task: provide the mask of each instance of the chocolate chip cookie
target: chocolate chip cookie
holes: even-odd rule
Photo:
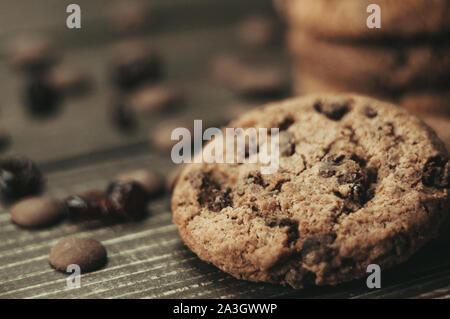
[[[356,87],[359,91],[364,90],[396,92],[406,89],[422,89],[438,86],[448,82],[450,75],[450,43],[430,43],[426,41],[422,41],[415,43],[392,43],[388,45],[378,45],[378,43],[348,43],[321,40],[303,32],[292,29],[288,36],[289,47],[298,65],[301,69],[320,77],[336,83],[342,82],[349,86]]]
[[[383,270],[404,261],[437,234],[439,226],[448,218],[450,171],[449,157],[442,142],[428,126],[402,109],[387,103],[355,95],[325,95],[321,94],[278,102],[248,112],[226,126],[236,128],[279,128],[279,168],[275,174],[262,174],[259,163],[227,164],[190,164],[185,167],[174,189],[172,200],[173,219],[185,244],[203,260],[211,263],[237,278],[253,281],[287,284],[297,289],[312,284],[321,285],[336,284],[365,276],[368,264],[379,264]]]
[[[408,38],[428,35],[450,31],[450,2],[446,0],[410,0],[406,1],[390,0],[380,0],[376,1],[366,0],[275,0],[277,6],[291,25],[323,37],[348,39],[361,38],[400,37]],[[381,28],[368,29],[366,21],[371,13],[367,13],[367,7],[374,3],[379,5],[381,9]]]

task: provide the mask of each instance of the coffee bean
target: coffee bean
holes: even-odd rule
[[[154,197],[159,195],[163,192],[165,183],[163,177],[159,174],[151,170],[143,169],[138,169],[136,170],[129,171],[119,174],[115,179],[115,181],[120,182],[135,182],[139,184],[144,188],[147,193],[149,197]]]
[[[75,95],[83,93],[87,91],[90,85],[90,80],[89,76],[85,73],[77,69],[68,67],[59,67],[52,70],[47,74],[46,79],[50,85],[60,92],[64,94],[71,95]]]
[[[180,93],[176,90],[168,86],[162,85],[148,85],[139,89],[130,96],[130,104],[133,109],[138,113],[150,113],[162,111],[167,110],[176,105],[180,101],[181,97]]]
[[[145,83],[151,83],[160,80],[162,77],[162,63],[160,57],[155,51],[147,49],[144,45],[136,42],[126,42],[119,45],[116,49],[115,56],[112,65],[112,82],[119,88],[125,90],[133,89]]]
[[[101,219],[105,220],[110,218],[108,210],[106,203],[106,192],[99,190],[94,190],[77,195],[73,195],[65,199],[64,203],[66,208],[67,213],[69,218],[74,221],[81,221],[97,219]]]
[[[44,196],[42,197],[32,197],[21,200],[11,207],[10,213],[11,215],[11,220],[17,225],[28,228],[37,228],[50,226],[61,220],[65,215],[64,207],[59,201],[49,197]]]
[[[423,170],[422,183],[426,186],[430,187],[445,188],[450,188],[450,162],[448,158],[444,158],[441,156],[437,156],[429,159],[426,163]]]
[[[36,165],[30,160],[26,158],[14,157],[0,158],[0,192],[3,198],[8,201],[16,200],[26,196],[34,195],[40,192],[44,185],[44,178],[41,172]]]
[[[36,116],[46,116],[51,115],[57,112],[59,108],[61,100],[61,92],[59,91],[46,80],[46,79],[38,77],[33,79],[26,85],[25,90],[25,99],[24,103],[26,108],[31,115]]]
[[[274,40],[276,32],[276,25],[274,19],[264,15],[254,15],[247,17],[237,25],[236,32],[238,40],[243,44],[250,47],[261,47],[266,46]]]
[[[40,74],[44,71],[57,60],[58,55],[53,43],[49,39],[37,36],[32,37],[27,37],[18,39],[12,43],[9,49],[9,60],[11,65],[16,68],[33,74]]]
[[[225,56],[216,58],[212,65],[212,72],[217,81],[237,93],[247,97],[278,97],[283,95],[287,90],[288,85],[287,76],[278,68],[265,65],[258,65],[248,63],[235,57]]]
[[[68,266],[72,264],[78,265],[82,273],[84,273],[100,269],[107,263],[107,253],[105,248],[101,243],[96,240],[88,238],[79,238],[71,237],[62,240],[52,247],[50,251],[49,259],[51,266],[60,271],[66,272]]]
[[[109,214],[114,217],[123,220],[139,220],[145,213],[147,204],[148,196],[144,188],[139,184],[135,182],[111,182],[107,189],[106,196],[106,203]]]
[[[341,119],[349,110],[349,101],[345,100],[340,101],[328,102],[317,101],[314,105],[315,110],[320,113],[324,114],[329,119],[337,121]]]

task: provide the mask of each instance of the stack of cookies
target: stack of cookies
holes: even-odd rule
[[[297,94],[350,91],[378,97],[385,100],[393,101],[422,116],[432,125],[440,118],[438,132],[444,140],[449,135],[450,121],[441,118],[450,116],[450,90],[448,86],[450,76],[450,0],[412,0],[408,1],[386,0],[277,0],[276,5],[288,22],[287,43],[292,56],[293,66],[294,88]],[[376,22],[376,11],[371,11],[370,4],[377,4],[379,8],[381,28],[369,28],[367,22]],[[447,130],[439,129],[447,126]]]

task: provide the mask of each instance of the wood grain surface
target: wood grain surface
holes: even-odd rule
[[[12,133],[13,143],[9,153],[24,154],[37,161],[47,176],[47,193],[59,198],[87,190],[102,188],[119,172],[129,169],[149,167],[166,174],[173,166],[168,155],[157,151],[146,142],[150,129],[163,120],[171,118],[202,119],[211,124],[222,124],[230,118],[227,106],[242,102],[237,96],[212,82],[208,74],[208,63],[215,55],[227,52],[256,56],[284,68],[287,60],[279,44],[262,51],[253,52],[240,46],[235,39],[234,24],[239,18],[253,12],[266,12],[274,15],[270,1],[254,0],[241,1],[235,0],[187,0],[155,1],[156,26],[137,35],[141,40],[150,42],[160,50],[166,62],[166,81],[186,92],[186,103],[173,113],[142,118],[137,132],[131,135],[119,134],[109,122],[107,116],[108,97],[113,93],[107,78],[109,47],[124,37],[110,31],[104,17],[104,10],[110,1],[102,0],[78,0],[85,18],[81,31],[70,31],[65,28],[65,6],[70,2],[57,0],[25,1],[2,0],[0,6],[0,42],[3,49],[9,40],[22,33],[42,33],[54,38],[64,56],[61,65],[75,66],[88,71],[96,85],[89,95],[65,101],[62,112],[53,118],[42,121],[35,120],[25,114],[20,97],[24,77],[12,71],[6,63],[4,51],[0,54],[1,111],[0,125]],[[31,231],[20,228],[10,222],[8,207],[2,207],[0,214],[0,298],[399,298],[450,298],[450,257],[448,243],[436,242],[430,244],[404,264],[382,273],[382,289],[371,290],[367,288],[365,278],[335,287],[317,287],[298,291],[277,285],[253,283],[238,280],[201,261],[184,246],[171,220],[169,194],[149,203],[147,217],[141,222],[100,227],[88,227],[65,222],[48,229]],[[91,237],[101,241],[108,250],[108,264],[101,270],[81,276],[81,288],[68,289],[66,284],[67,275],[53,270],[48,263],[48,254],[51,247],[61,239],[71,235]]]

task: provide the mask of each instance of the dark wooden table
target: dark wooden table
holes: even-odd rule
[[[274,14],[270,1],[254,0],[188,0],[154,1],[155,24],[137,37],[151,43],[161,51],[166,61],[166,82],[186,91],[186,104],[174,113],[141,118],[139,129],[132,135],[120,134],[110,123],[107,116],[108,98],[113,92],[107,78],[109,47],[124,37],[111,31],[103,16],[110,0],[79,0],[83,17],[82,30],[68,30],[65,26],[65,8],[69,1],[52,0],[19,2],[12,0],[3,0],[0,5],[0,74],[1,110],[0,125],[10,131],[13,137],[13,143],[9,153],[24,154],[38,162],[48,178],[47,193],[59,198],[94,188],[103,188],[114,175],[126,169],[148,167],[167,173],[173,166],[168,155],[153,149],[146,140],[150,129],[163,120],[171,118],[202,119],[207,123],[223,123],[229,116],[227,106],[243,102],[229,91],[211,82],[208,72],[208,61],[216,55],[226,52],[252,55],[285,68],[287,59],[279,44],[262,51],[258,50],[254,52],[239,45],[235,38],[234,25],[240,18],[255,12]],[[364,279],[334,287],[320,287],[297,291],[276,285],[251,283],[237,280],[200,260],[184,246],[172,223],[168,195],[150,203],[148,216],[143,222],[88,229],[67,222],[49,229],[32,231],[21,229],[11,223],[7,207],[2,208],[0,214],[0,298],[313,298],[343,298],[450,297],[450,257],[448,243],[433,242],[406,263],[382,274],[382,289],[372,290],[367,288]],[[31,119],[24,111],[20,97],[24,77],[12,71],[5,61],[5,44],[18,35],[30,33],[44,34],[54,39],[63,54],[62,65],[76,66],[89,72],[95,81],[94,90],[88,95],[65,101],[63,111],[54,118],[43,120]],[[48,254],[51,247],[61,239],[72,235],[93,237],[102,242],[108,250],[109,260],[106,268],[81,276],[81,288],[69,290],[66,286],[66,275],[55,271],[48,265]]]

